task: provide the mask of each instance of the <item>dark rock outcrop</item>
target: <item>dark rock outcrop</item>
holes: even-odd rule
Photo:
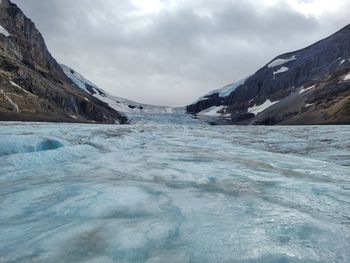
[[[350,71],[350,24],[331,36],[301,50],[284,54],[277,57],[250,77],[227,96],[221,98],[219,92],[209,94],[187,108],[188,113],[196,114],[208,108],[216,106],[225,106],[225,115],[230,114],[231,123],[244,124],[350,124],[350,81],[345,77]],[[263,105],[266,101],[279,102],[256,114],[251,114],[252,107]]]
[[[88,122],[107,123],[126,123],[127,119],[121,114],[111,108],[105,103],[82,91],[65,75],[61,67],[51,55],[46,46],[44,39],[31,20],[27,18],[21,10],[14,4],[8,0],[2,0],[0,3],[0,23],[3,33],[0,33],[0,120],[50,121]]]

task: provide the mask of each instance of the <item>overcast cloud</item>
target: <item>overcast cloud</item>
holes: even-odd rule
[[[146,103],[162,105],[185,105],[211,90],[216,89],[251,74],[279,54],[302,48],[331,34],[349,23],[350,0],[169,0],[27,0],[12,0],[34,21],[44,37],[51,53],[60,62],[72,67],[99,86],[114,95]]]

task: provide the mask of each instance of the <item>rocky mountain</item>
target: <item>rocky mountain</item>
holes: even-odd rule
[[[122,98],[114,96],[105,91],[87,79],[79,73],[73,69],[65,65],[61,64],[61,66],[66,76],[82,90],[94,97],[108,104],[112,108],[120,112],[127,114],[141,114],[139,113],[148,114],[152,114],[173,113],[184,112],[184,107],[179,107],[175,108],[173,107],[161,106],[145,104]]]
[[[127,121],[126,117],[110,107],[105,103],[90,95],[83,91],[65,75],[61,67],[49,52],[42,36],[36,28],[34,23],[28,18],[24,14],[17,6],[8,0],[0,0],[0,120],[56,121],[81,122],[112,123],[124,123]]]
[[[224,120],[228,123],[241,124],[350,124],[350,24],[331,36],[303,49],[281,55],[275,58],[248,78],[212,92],[200,98],[191,105],[187,106],[187,112],[201,117]]]

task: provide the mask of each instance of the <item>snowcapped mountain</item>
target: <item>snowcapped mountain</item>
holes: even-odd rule
[[[37,29],[34,23],[28,18],[24,14],[17,5],[8,0],[0,0],[0,120],[34,121],[73,122],[114,123],[125,123],[127,118],[110,107],[105,103],[82,91],[67,78],[60,66],[50,53],[41,34]]]
[[[61,64],[62,69],[68,78],[82,90],[96,98],[108,104],[112,108],[119,112],[130,114],[138,114],[142,113],[147,114],[173,113],[184,112],[184,108],[179,107],[177,108],[173,107],[159,106],[145,104],[139,103],[126,99],[114,96],[108,93],[87,79],[79,73],[73,69],[65,65]]]
[[[219,90],[215,90],[202,97],[187,107],[187,112],[198,116],[211,117],[224,117],[229,123],[242,124],[328,124],[335,123],[350,124],[350,25],[349,25],[329,37],[301,50],[284,54],[277,57],[246,79],[230,85]]]

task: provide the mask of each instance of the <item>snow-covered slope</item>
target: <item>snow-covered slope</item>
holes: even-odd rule
[[[126,99],[114,96],[103,90],[80,74],[73,69],[65,65],[61,64],[61,66],[65,74],[81,89],[95,97],[100,100],[106,103],[112,108],[120,112],[131,114],[136,114],[143,113],[148,114],[171,113],[183,112],[186,110],[183,108],[176,108],[172,107],[151,105],[139,103]]]
[[[230,84],[225,86],[222,88],[214,90],[201,97],[200,97],[194,102],[192,103],[194,104],[198,102],[207,100],[209,97],[217,93],[220,98],[224,98],[228,96],[239,87],[239,86],[244,85],[245,81],[251,76],[248,77],[241,80]]]

